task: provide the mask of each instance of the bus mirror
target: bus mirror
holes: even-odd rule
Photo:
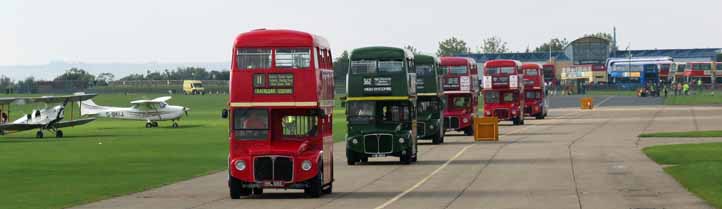
[[[224,108],[222,111],[221,117],[224,119],[227,119],[229,114],[229,110]]]

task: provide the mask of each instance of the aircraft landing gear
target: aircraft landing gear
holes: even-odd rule
[[[173,121],[172,126],[172,128],[178,128],[179,126],[179,124],[175,121]]]
[[[43,138],[44,136],[43,132],[41,131],[37,131],[36,134],[36,138]]]
[[[146,123],[145,127],[147,128],[151,128],[158,127],[158,123],[154,121],[152,122],[151,123],[150,121]]]
[[[55,133],[56,138],[63,138],[63,132],[61,130],[57,130]]]

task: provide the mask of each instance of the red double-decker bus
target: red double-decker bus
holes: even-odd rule
[[[688,82],[694,82],[695,85],[697,80],[702,80],[702,84],[711,84],[712,80],[712,74],[713,62],[690,62],[686,64],[686,68],[683,74],[687,81]]]
[[[469,136],[473,135],[473,117],[477,112],[479,88],[478,75],[478,67],[474,59],[463,57],[440,57],[440,66],[442,71],[446,72],[443,77],[443,89],[447,99],[447,104],[443,112],[444,120],[444,125],[446,130],[462,131]]]
[[[333,147],[332,130],[334,86],[331,51],[327,42],[324,38],[304,32],[289,30],[270,30],[260,29],[238,35],[235,41],[232,54],[232,66],[230,81],[229,111],[224,114],[229,120],[229,154],[228,158],[229,174],[228,182],[230,197],[234,199],[253,194],[262,194],[264,188],[303,189],[308,196],[315,197],[332,192],[333,172]]]
[[[548,112],[548,104],[547,99],[545,93],[546,88],[544,84],[545,76],[542,72],[543,68],[542,65],[531,63],[527,63],[522,65],[523,76],[525,108],[524,112],[525,116],[529,116],[534,117],[537,119],[544,119]]]
[[[544,82],[551,84],[555,84],[557,82],[555,65],[553,64],[544,64],[543,67],[543,72]]]
[[[522,83],[522,63],[516,60],[491,60],[484,63],[484,74],[483,83],[484,87],[482,93],[484,97],[484,115],[488,117],[496,117],[502,120],[512,120],[514,125],[524,125],[524,119],[525,100],[524,91],[524,86]]]

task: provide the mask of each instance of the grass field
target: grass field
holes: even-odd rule
[[[697,94],[688,96],[670,96],[664,99],[664,103],[667,105],[718,105],[722,104],[722,92],[714,92],[706,91],[701,94]]]
[[[722,143],[707,143],[703,144],[662,145],[645,148],[643,151],[652,159],[658,163],[664,165],[672,165],[663,169],[671,175],[686,188],[711,204],[718,208],[722,208],[722,155],[718,154],[722,152]]]
[[[124,121],[100,119],[88,125],[63,129],[66,137],[58,140],[47,134],[45,139],[34,139],[35,131],[17,133],[0,137],[0,198],[0,208],[62,208],[144,190],[219,171],[226,169],[227,145],[227,121],[220,118],[220,112],[227,100],[227,96],[221,95],[191,96],[176,95],[168,103],[191,107],[190,116],[180,121],[181,128],[175,129],[170,128],[170,122],[160,122],[160,128],[146,129],[144,121]],[[129,101],[141,98],[151,99],[162,95],[130,95],[112,94],[95,97],[95,102],[102,105],[128,106]],[[345,133],[345,117],[342,109],[336,109],[334,119],[334,140],[343,140]],[[33,106],[13,106],[13,120],[23,113],[28,113]]]
[[[631,90],[588,90],[586,93],[586,95],[591,96],[636,96],[636,92]]]
[[[722,137],[722,130],[709,130],[707,131],[698,131],[676,132],[666,132],[648,133],[640,134],[639,137]]]

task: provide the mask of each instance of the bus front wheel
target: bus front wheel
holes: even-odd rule
[[[252,193],[250,188],[245,188],[243,187],[243,183],[232,176],[229,175],[229,179],[228,182],[230,198],[233,199],[238,199],[242,196],[248,196]]]
[[[323,191],[323,165],[321,161],[319,161],[317,165],[318,169],[317,175],[313,178],[308,181],[308,183],[307,188],[304,189],[304,193],[308,196],[313,197],[311,198],[316,198],[320,197]]]

